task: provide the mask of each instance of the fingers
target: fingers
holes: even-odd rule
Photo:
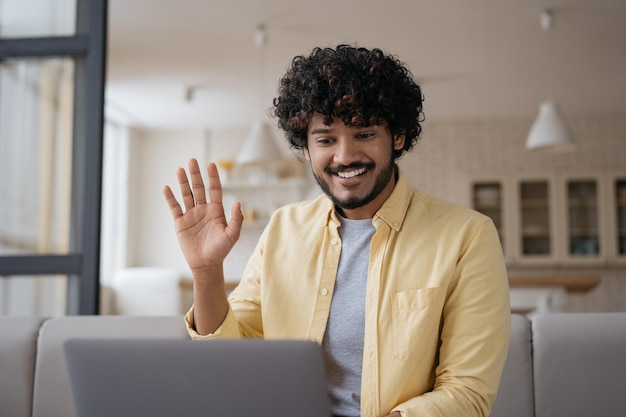
[[[205,186],[199,166],[198,162],[195,158],[191,158],[188,163],[189,178],[184,168],[178,168],[176,172],[177,179],[182,197],[182,202],[186,211],[189,211],[197,205],[206,204],[207,200]],[[211,202],[221,204],[222,202],[222,191],[221,184],[217,168],[214,163],[210,163],[207,168],[209,176],[209,197]],[[163,190],[164,195],[172,213],[175,219],[183,215],[183,211],[181,206],[176,199],[170,187],[166,186]]]
[[[195,158],[189,159],[188,167],[191,178],[192,188],[193,186],[192,193],[195,198],[196,204],[206,204],[206,195],[205,188],[201,173],[198,162]]]
[[[183,168],[178,168],[176,172],[177,179],[179,184],[180,191],[181,191],[182,199],[186,212],[194,207],[194,196],[192,191],[190,187],[186,172]]]
[[[182,216],[183,212],[181,207],[175,197],[170,187],[165,185],[163,189],[163,194],[169,207],[171,213],[174,219],[175,220]]]
[[[188,163],[189,177],[188,179],[187,174],[183,168],[179,168],[176,173],[184,204],[186,210],[189,210],[197,204],[206,204],[206,196],[205,187],[197,159],[191,158]],[[191,181],[191,186],[189,180],[189,178]]]
[[[222,189],[217,167],[214,163],[209,163],[207,167],[208,174],[209,180],[209,198],[211,203],[215,203],[222,204]]]

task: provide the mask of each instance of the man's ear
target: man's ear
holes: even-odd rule
[[[307,161],[310,161],[310,157],[309,152],[307,148],[303,148],[302,152],[304,156]]]
[[[404,147],[405,141],[405,135],[403,134],[399,134],[401,135],[396,135],[394,138],[394,142],[393,144],[394,150],[400,150]]]

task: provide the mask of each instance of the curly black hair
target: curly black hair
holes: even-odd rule
[[[271,113],[278,118],[278,126],[285,132],[292,149],[300,151],[307,148],[307,134],[309,122],[316,112],[325,116],[324,123],[331,125],[333,116],[339,118],[348,126],[367,126],[387,123],[393,137],[400,135],[405,135],[405,143],[402,149],[394,151],[394,158],[398,158],[416,144],[422,131],[421,123],[424,117],[422,104],[423,98],[421,90],[407,67],[396,58],[377,48],[369,50],[365,48],[339,44],[335,49],[329,48],[314,48],[309,56],[296,56],[279,84],[278,95],[273,101]]]

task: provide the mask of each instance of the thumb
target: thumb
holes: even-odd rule
[[[243,214],[241,210],[241,205],[239,202],[235,202],[231,208],[231,215],[230,219],[228,223],[228,227],[232,232],[235,239],[238,239],[240,234],[243,222]]]

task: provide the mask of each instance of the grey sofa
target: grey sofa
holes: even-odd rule
[[[511,343],[497,400],[491,415],[495,417],[626,417],[626,313],[586,313],[582,314],[549,314],[536,316],[529,320],[523,316],[513,314]],[[0,317],[0,416],[15,417],[74,417],[75,412],[62,349],[63,340],[73,337],[137,337],[188,338],[181,317],[85,316],[72,316],[55,318],[18,318]]]

